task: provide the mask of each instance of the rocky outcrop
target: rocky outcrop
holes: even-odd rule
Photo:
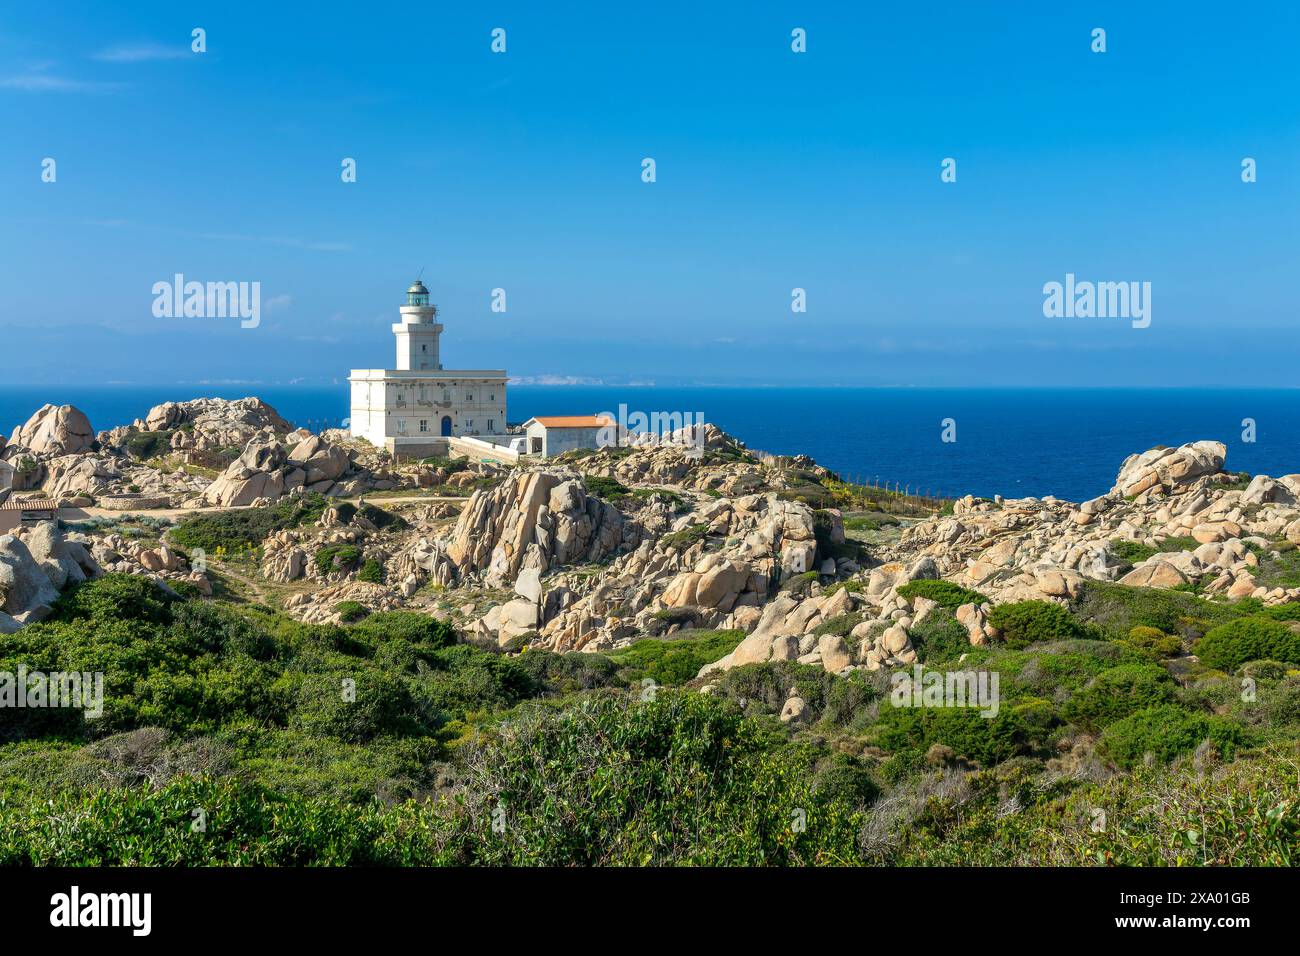
[[[444,587],[450,586],[456,581],[457,570],[455,565],[439,545],[422,536],[420,536],[394,555],[389,565],[390,579],[399,581],[404,594],[409,596],[421,587],[428,584]]]
[[[896,559],[886,570],[920,554],[932,558],[941,577],[991,596],[997,602],[1028,599],[1073,600],[1090,580],[1117,581],[1128,586],[1173,588],[1196,582],[1210,593],[1254,597],[1272,603],[1300,597],[1300,588],[1269,588],[1257,583],[1255,550],[1282,539],[1300,543],[1300,484],[1294,476],[1257,476],[1243,489],[1223,473],[1224,445],[1202,440],[1175,449],[1159,448],[1126,458],[1112,492],[1077,505],[1051,498],[1002,500],[958,499],[950,516],[927,519],[905,532],[895,550]],[[1129,542],[1158,553],[1130,564],[1117,555],[1118,543]],[[881,571],[877,589],[887,586]]]
[[[205,398],[182,402],[167,402],[152,408],[143,419],[138,419],[132,424],[101,433],[100,440],[104,445],[126,448],[133,436],[142,433],[162,434],[171,450],[184,453],[209,453],[247,446],[252,441],[270,442],[284,439],[293,431],[292,426],[269,405],[256,398],[250,397],[237,400]]]
[[[140,575],[146,575],[161,581],[183,581],[193,584],[203,594],[210,595],[212,590],[204,563],[196,559],[194,565],[184,556],[165,544],[151,545],[116,534],[107,534],[82,543],[88,547],[98,565],[106,572]]]
[[[1125,497],[1132,497],[1157,489],[1168,492],[1201,476],[1216,474],[1222,470],[1226,455],[1226,445],[1216,441],[1200,441],[1186,444],[1176,449],[1160,447],[1128,457],[1120,468],[1112,492]]]
[[[495,487],[476,491],[462,512],[446,546],[446,553],[461,575],[483,573],[486,583],[495,587],[513,582],[525,565],[543,571],[566,564],[600,562],[622,549],[634,547],[640,539],[640,526],[626,520],[617,507],[587,493],[580,475],[569,470],[521,469]]]
[[[203,501],[210,505],[225,507],[249,506],[261,499],[276,501],[285,494],[303,488],[306,474],[302,468],[285,469],[286,455],[284,447],[274,441],[254,441],[247,445],[241,454],[204,492]]]
[[[377,482],[366,472],[355,467],[349,453],[317,436],[309,435],[290,449],[274,440],[251,440],[241,453],[204,492],[195,505],[204,504],[223,507],[236,507],[275,502],[288,495],[311,492],[329,496],[362,493],[384,487],[393,487],[393,482]]]
[[[285,609],[294,617],[307,623],[343,623],[338,606],[346,602],[356,602],[372,613],[396,610],[401,607],[401,595],[392,589],[383,585],[356,581],[344,581],[313,592],[293,595],[286,600]]]
[[[95,435],[86,415],[72,405],[57,406],[46,404],[11,435],[9,444],[17,448],[25,449],[38,456],[56,456],[77,454],[90,450],[95,442]]]
[[[12,633],[24,624],[40,620],[50,613],[51,606],[58,598],[59,592],[28,548],[20,539],[12,535],[0,536],[0,609],[4,616],[0,618],[0,633]]]
[[[34,528],[25,530],[23,538],[13,535],[0,536],[0,633],[12,633],[24,625],[45,619],[63,588],[102,574],[102,569],[81,542],[65,539],[54,522],[43,522]]]

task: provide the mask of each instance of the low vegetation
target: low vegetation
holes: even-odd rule
[[[319,519],[330,503],[320,495],[310,494],[279,504],[262,508],[248,508],[199,513],[185,518],[170,534],[170,540],[185,550],[200,548],[209,554],[215,554],[220,549],[227,553],[235,553],[256,548],[269,535],[277,531],[309,524]]]
[[[451,625],[418,612],[356,613],[339,605],[342,625],[303,625],[264,605],[175,598],[143,577],[113,575],[68,589],[49,619],[0,638],[0,671],[90,671],[104,674],[103,714],[95,719],[73,708],[0,710],[0,864],[109,865],[732,865],[1295,865],[1300,837],[1294,782],[1300,771],[1300,662],[1294,645],[1296,608],[1210,602],[1189,594],[1091,584],[1071,607],[1035,601],[999,606],[991,617],[1009,640],[972,647],[951,612],[959,595],[926,582],[927,595],[943,604],[910,632],[924,671],[997,675],[996,707],[915,707],[896,697],[890,673],[858,671],[842,677],[793,661],[760,662],[697,678],[698,670],[736,648],[740,631],[679,630],[607,653],[502,652],[461,642]],[[777,718],[793,693],[805,707],[794,721]],[[847,613],[824,633],[848,632],[857,620]],[[205,831],[190,828],[196,806],[207,814]]]

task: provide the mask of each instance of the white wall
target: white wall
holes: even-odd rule
[[[549,428],[539,423],[533,423],[527,429],[529,453],[533,453],[533,438],[538,437],[542,438],[542,455],[549,458],[574,449],[594,449],[598,447],[597,442],[601,429],[597,427],[585,428]]]

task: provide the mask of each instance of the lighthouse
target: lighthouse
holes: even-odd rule
[[[349,375],[351,435],[403,457],[447,455],[447,439],[457,435],[484,438],[506,434],[506,371],[502,369],[447,370],[442,365],[440,313],[424,283],[418,279],[407,288],[404,301],[398,308],[399,320],[390,326],[396,343],[393,369],[353,369]]]

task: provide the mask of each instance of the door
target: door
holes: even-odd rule
[[[441,423],[441,434],[444,438],[452,435],[452,420],[450,416],[443,416]]]

